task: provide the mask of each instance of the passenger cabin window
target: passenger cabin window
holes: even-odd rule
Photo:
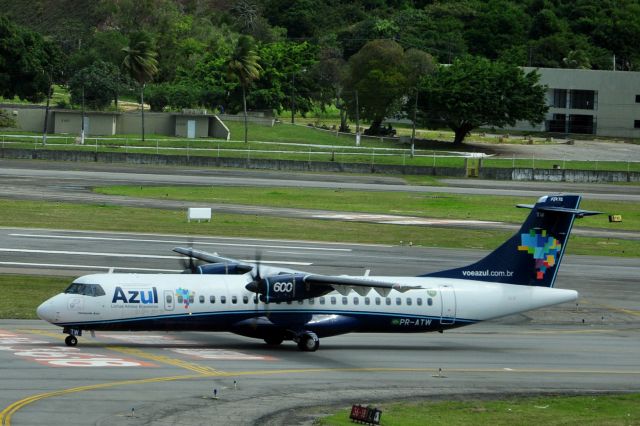
[[[402,303],[401,299],[402,298],[398,297],[396,299],[396,305],[401,305]]]
[[[177,302],[180,303],[178,304],[183,303],[183,297],[181,296],[177,296]]]
[[[309,300],[309,304],[312,305],[315,303],[315,298],[310,298]]]
[[[244,304],[248,304],[249,300],[248,296],[247,295],[243,295],[243,302]]]
[[[370,305],[370,299],[369,297],[365,297],[364,300],[365,305]]]
[[[409,306],[413,305],[412,304],[412,299],[407,297],[406,300],[406,304]]]
[[[432,298],[428,298],[427,301],[428,306],[432,306],[433,302]]]
[[[298,300],[298,302],[301,306],[304,302],[304,300]]]
[[[226,302],[226,296],[221,296],[220,299],[220,303],[225,304]]]
[[[386,305],[391,305],[391,298],[387,297],[385,300]]]
[[[171,304],[173,300],[172,296],[170,295],[166,295],[166,302],[167,304]]]
[[[238,300],[237,296],[233,295],[231,298],[231,303],[233,304],[237,304]]]
[[[335,305],[337,300],[336,301],[336,297],[331,297],[330,299],[330,303],[333,305]]]
[[[211,295],[209,299],[211,304],[214,304],[216,299],[217,298],[213,295]]]
[[[381,300],[380,297],[376,297],[375,299],[375,303],[376,305],[380,305],[381,304]]]
[[[189,303],[192,304],[194,303],[194,297],[195,296],[191,295],[189,297]]]
[[[200,303],[204,303],[205,302],[205,298],[204,295],[200,295],[199,297],[199,301]]]
[[[423,302],[422,298],[417,298],[416,303],[417,301],[417,305],[422,306]]]
[[[353,303],[354,305],[358,305],[359,303],[359,299],[358,297],[354,297],[353,299]]]
[[[342,297],[342,303],[343,305],[347,305],[348,303],[348,298],[346,297]]]
[[[319,299],[319,303],[322,305],[326,304],[325,303],[325,299],[324,297],[320,297]]]
[[[104,296],[105,292],[101,286],[97,284],[89,284],[73,283],[63,292],[66,294],[75,294],[89,296],[93,297]]]

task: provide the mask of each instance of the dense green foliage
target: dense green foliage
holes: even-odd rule
[[[430,55],[435,63],[449,63],[469,55],[516,66],[528,66],[605,69],[640,70],[640,6],[636,0],[449,0],[355,0],[347,3],[336,0],[295,1],[273,0],[35,0],[28,2],[0,0],[0,6],[7,17],[0,20],[0,96],[38,100],[44,97],[50,74],[56,83],[65,84],[78,73],[99,61],[112,64],[119,70],[115,78],[121,94],[131,96],[132,87],[122,76],[129,76],[147,89],[153,110],[201,107],[235,113],[247,110],[294,111],[303,115],[315,107],[335,106],[342,112],[341,129],[346,130],[346,117],[355,118],[355,91],[359,93],[358,112],[375,129],[382,117],[398,114],[413,115],[418,84],[429,72],[429,67],[407,68],[407,63],[414,63],[417,55]],[[248,85],[227,69],[236,48],[250,38],[255,41],[252,47],[259,75]],[[53,58],[66,65],[63,73],[48,72]],[[130,59],[138,57],[142,46],[147,55],[142,68]],[[143,47],[139,35],[146,34]],[[145,68],[152,73],[139,74]]]
[[[429,122],[436,126],[444,124],[455,132],[454,144],[461,143],[467,134],[474,128],[490,125],[500,127],[507,125],[515,126],[516,120],[527,120],[533,123],[541,122],[547,109],[544,103],[545,89],[538,84],[539,74],[534,71],[525,74],[521,68],[498,61],[492,62],[486,59],[468,57],[455,60],[451,66],[440,66],[438,71],[425,80],[420,92],[421,105]]]

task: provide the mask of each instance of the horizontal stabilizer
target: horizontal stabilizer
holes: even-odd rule
[[[573,214],[580,218],[586,216],[590,216],[595,215],[602,214],[602,212],[577,209],[561,207],[550,206],[548,207],[538,207],[538,210],[542,211],[562,213]],[[515,207],[521,208],[534,209],[535,205],[519,204]]]

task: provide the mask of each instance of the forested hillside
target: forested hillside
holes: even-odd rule
[[[237,111],[242,109],[241,89],[245,88],[248,109],[308,111],[313,106],[333,104],[353,116],[356,92],[364,96],[373,88],[388,95],[382,105],[360,104],[364,118],[374,122],[381,116],[408,111],[407,99],[420,91],[423,83],[414,77],[432,73],[435,63],[450,63],[469,55],[513,66],[613,69],[640,70],[640,5],[637,0],[452,0],[448,1],[372,0],[177,0],[0,0],[0,7],[5,17],[3,34],[20,33],[23,40],[38,40],[55,64],[44,66],[40,74],[47,74],[56,82],[69,85],[77,101],[82,91],[92,107],[102,108],[123,93],[134,93],[136,79],[144,88],[146,101],[156,110],[202,106]],[[256,78],[243,82],[229,72],[229,58],[233,55],[240,37],[246,35],[257,59]],[[130,78],[132,69],[123,70],[126,51],[136,53],[135,47],[144,49],[153,72],[143,78]],[[39,93],[28,98],[44,97],[44,78],[40,78]],[[91,87],[107,99],[91,99]],[[376,75],[355,65],[381,71]],[[114,80],[100,88],[111,74]]]

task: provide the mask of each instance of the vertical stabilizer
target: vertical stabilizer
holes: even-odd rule
[[[535,205],[518,205],[517,207],[533,209],[518,232],[494,251],[480,261],[465,267],[442,271],[430,274],[424,276],[486,281],[522,285],[553,287],[572,227],[575,218],[600,213],[578,209],[581,197],[577,195],[550,195],[541,197]]]

